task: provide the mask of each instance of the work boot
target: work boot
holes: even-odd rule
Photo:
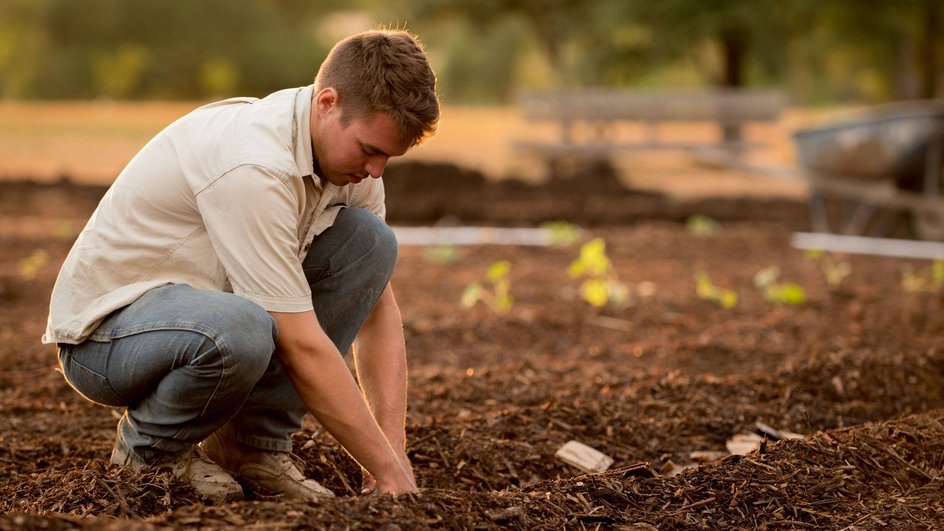
[[[244,445],[221,435],[217,431],[201,443],[204,450],[213,461],[220,464],[224,469],[254,488],[291,498],[313,501],[319,501],[336,495],[313,479],[306,478],[294,464],[289,452],[266,451]]]
[[[213,504],[219,504],[243,499],[243,492],[241,485],[228,473],[210,460],[198,446],[178,454],[167,454],[155,463],[151,464],[146,463],[126,449],[123,444],[116,442],[111,457],[111,463],[137,471],[169,469],[178,480],[190,484],[202,499]]]

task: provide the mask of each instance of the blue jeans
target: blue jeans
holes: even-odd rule
[[[296,393],[277,357],[273,355],[278,332],[271,316],[260,305],[233,294],[199,290],[184,284],[172,284],[151,290],[131,304],[110,314],[82,344],[59,344],[59,360],[67,381],[84,397],[99,404],[127,408],[119,422],[117,442],[146,462],[155,462],[162,454],[182,452],[219,429],[243,444],[266,450],[291,451],[291,434],[299,430],[307,409]],[[393,231],[369,211],[355,208],[341,209],[334,225],[316,237],[302,265],[310,286],[315,313],[322,327],[342,354],[346,353],[389,280],[396,262],[397,244]]]

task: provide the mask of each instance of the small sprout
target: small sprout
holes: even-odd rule
[[[707,274],[699,271],[696,275],[696,292],[699,298],[712,302],[726,309],[730,309],[737,305],[738,299],[737,293],[731,290],[714,285]]]
[[[806,302],[805,290],[799,285],[794,283],[784,283],[778,282],[780,275],[780,269],[776,266],[771,266],[758,271],[753,278],[754,285],[759,289],[763,291],[765,299],[774,303],[799,306]]]
[[[767,287],[765,294],[766,298],[774,302],[795,306],[803,305],[806,301],[805,290],[797,284],[793,283],[784,283],[780,284],[773,284]]]
[[[695,214],[687,218],[686,225],[688,232],[696,236],[703,237],[715,237],[721,230],[721,224],[714,219],[704,215]]]
[[[578,258],[570,264],[568,271],[572,278],[587,277],[582,284],[580,290],[582,298],[594,307],[602,307],[608,304],[619,306],[627,302],[630,296],[628,287],[620,281],[605,251],[605,241],[601,238],[595,238],[582,246]]]
[[[487,305],[492,311],[498,314],[504,314],[512,308],[514,302],[510,292],[510,281],[508,277],[512,266],[508,261],[502,260],[492,264],[486,273],[487,286],[477,282],[468,284],[462,294],[460,302],[463,308],[473,308],[476,303],[480,301]]]
[[[580,240],[581,234],[580,227],[563,220],[543,222],[539,227],[549,232],[550,238],[550,245],[555,246],[568,247],[575,244]]]
[[[81,226],[77,226],[74,222],[67,220],[57,220],[54,225],[52,230],[52,234],[55,239],[63,241],[74,240],[79,233]]]
[[[771,266],[757,272],[753,278],[753,282],[756,288],[762,289],[776,282],[780,275],[779,267],[775,266]]]
[[[599,279],[595,278],[590,278],[583,282],[580,289],[581,295],[584,300],[596,307],[601,307],[606,305],[609,299],[606,283]]]
[[[908,292],[917,292],[938,293],[944,290],[944,259],[936,259],[931,265],[917,270],[913,270],[910,264],[905,266],[902,271],[901,284],[903,289]]]
[[[471,308],[480,300],[484,289],[480,283],[472,282],[466,286],[462,294],[460,302],[461,306],[465,308]]]
[[[20,260],[18,266],[20,276],[25,280],[31,280],[35,279],[40,269],[48,263],[50,258],[48,252],[42,249],[38,249],[33,251],[29,256]]]
[[[839,289],[843,281],[851,272],[851,267],[849,263],[845,262],[835,261],[832,256],[818,249],[810,249],[806,254],[808,259],[818,262],[823,273],[827,281],[830,291],[834,292]]]
[[[435,264],[449,264],[458,260],[459,255],[457,247],[454,245],[439,245],[428,247],[423,254],[423,258],[425,262]]]

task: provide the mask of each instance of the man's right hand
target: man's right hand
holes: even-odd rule
[[[380,482],[366,469],[362,469],[363,477],[361,494],[366,495],[374,493],[388,493],[395,494],[411,492],[418,492],[411,463],[405,455],[400,456],[400,476],[405,475],[408,482],[398,486],[394,485],[387,486],[385,482]],[[406,490],[396,490],[404,488]],[[408,485],[412,485],[411,489]]]
[[[398,457],[401,451],[394,450],[369,409],[364,396],[338,350],[321,328],[313,311],[298,313],[270,312],[278,327],[277,354],[298,394],[315,417],[358,463],[372,473],[377,478],[377,489],[381,492],[394,494],[418,491],[411,467]]]

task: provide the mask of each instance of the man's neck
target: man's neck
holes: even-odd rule
[[[323,186],[325,183],[325,181],[317,158],[313,156],[312,158],[313,162],[313,167],[314,175],[320,182]]]

